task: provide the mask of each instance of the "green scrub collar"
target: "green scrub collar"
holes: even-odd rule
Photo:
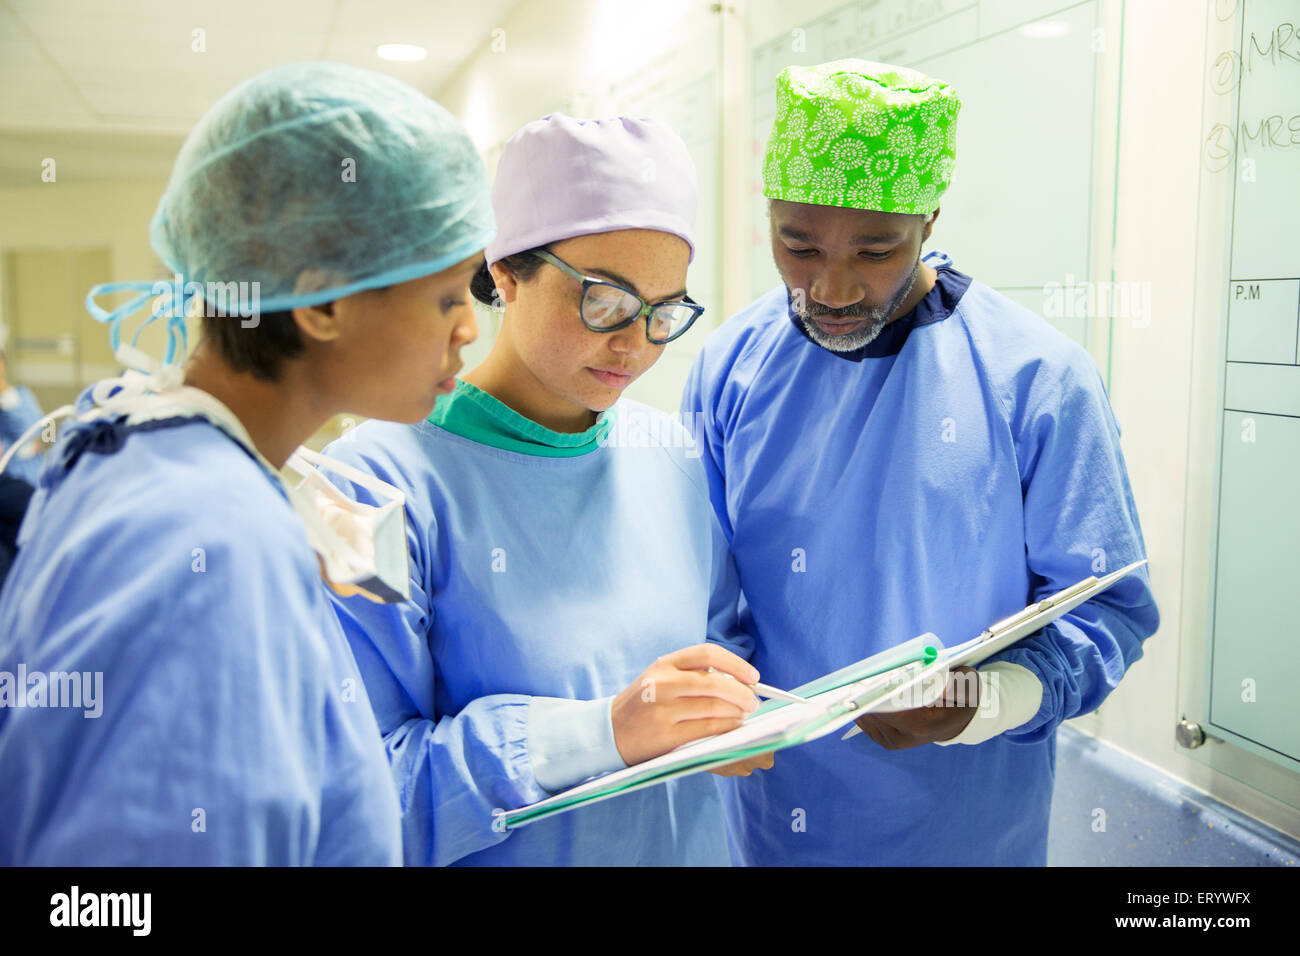
[[[538,457],[574,457],[592,452],[600,447],[613,425],[615,414],[614,406],[599,415],[595,425],[581,433],[565,433],[554,431],[518,413],[488,393],[465,381],[457,380],[453,393],[438,397],[435,408],[427,420],[432,424],[466,439],[495,448]]]

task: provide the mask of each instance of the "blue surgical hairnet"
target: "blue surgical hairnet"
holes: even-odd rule
[[[163,283],[111,283],[93,288],[86,304],[94,317],[113,324],[113,346],[118,347],[120,321],[159,294],[152,319],[167,318],[173,333],[166,361],[173,359],[177,326],[183,342],[185,310],[208,284],[256,283],[259,313],[324,303],[366,289],[382,287],[438,272],[481,250],[495,234],[487,173],[468,135],[447,110],[406,83],[386,75],[337,63],[298,63],[261,73],[229,91],[199,120],[182,147],[151,223],[151,246],[181,282]],[[110,314],[94,303],[94,295],[124,291],[144,293]]]

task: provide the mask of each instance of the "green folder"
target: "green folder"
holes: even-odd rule
[[[769,699],[736,730],[689,743],[651,760],[588,780],[538,803],[498,814],[508,829],[615,796],[775,750],[782,750],[828,734],[872,711],[903,710],[927,705],[943,692],[950,667],[974,665],[1032,634],[1146,564],[1144,558],[1101,578],[1087,578],[1031,604],[963,644],[947,649],[931,632],[792,689],[798,696],[808,698],[805,704]],[[928,686],[928,691],[901,702],[904,693]]]
[[[692,742],[641,764],[595,778],[533,805],[499,813],[508,829],[594,802],[757,755],[797,745],[831,733],[865,713],[907,709],[928,705],[942,693],[950,667],[976,664],[1041,629],[1061,615],[1102,592],[1146,563],[1144,558],[1099,579],[1091,576],[1032,604],[993,625],[973,639],[948,649],[932,634],[926,634],[793,689],[793,693],[809,700],[803,704],[769,699],[735,731]],[[922,687],[923,693],[900,703],[901,694]]]
[[[797,745],[829,733],[889,700],[939,675],[936,693],[941,693],[946,674],[941,645],[933,635],[927,634],[792,689],[795,694],[810,699],[807,705],[769,699],[735,731],[687,744],[671,752],[634,766],[591,779],[541,802],[499,814],[507,828],[514,828],[585,805],[757,755]]]

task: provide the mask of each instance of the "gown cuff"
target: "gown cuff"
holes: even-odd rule
[[[1043,687],[1037,675],[1023,666],[1010,662],[1001,661],[988,664],[978,670],[980,685],[980,704],[975,715],[961,733],[952,739],[935,742],[940,746],[959,744],[973,745],[982,743],[1004,732],[1024,724],[1037,714],[1042,701]]]
[[[612,697],[590,701],[532,696],[528,710],[527,751],[536,781],[544,790],[553,793],[566,789],[592,776],[625,768],[615,744],[612,722]]]

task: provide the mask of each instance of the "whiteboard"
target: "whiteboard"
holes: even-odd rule
[[[1300,578],[1300,245],[1294,220],[1300,201],[1300,12],[1293,0],[1246,0],[1236,7],[1237,45],[1216,57],[1209,76],[1211,95],[1226,97],[1232,104],[1229,120],[1213,125],[1205,142],[1205,168],[1231,178],[1223,300],[1223,340],[1217,524],[1212,570],[1207,707],[1211,732],[1292,769],[1300,769],[1300,731],[1293,680],[1300,667],[1300,628],[1296,596]]]

